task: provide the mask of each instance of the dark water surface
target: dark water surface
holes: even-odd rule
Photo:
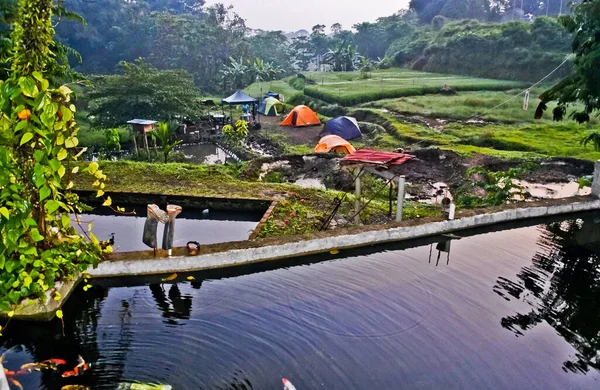
[[[289,378],[298,389],[413,389],[418,388],[599,389],[598,354],[600,342],[600,221],[589,218],[485,234],[452,241],[448,265],[446,253],[441,253],[438,266],[436,245],[359,255],[342,251],[329,261],[222,278],[187,281],[182,273],[177,284],[161,283],[158,277],[149,285],[122,288],[118,280],[99,281],[88,293],[78,291],[65,307],[64,336],[58,319],[51,326],[15,325],[4,334],[2,349],[24,343],[26,351],[9,355],[6,366],[11,369],[27,361],[58,357],[74,362],[79,353],[94,365],[84,377],[64,380],[54,373],[33,373],[20,379],[26,389],[57,389],[66,384],[83,383],[94,389],[115,389],[119,381],[134,380],[168,383],[175,389],[282,389],[281,377]]]
[[[264,212],[226,211],[210,210],[204,215],[201,210],[185,208],[177,217],[175,224],[174,247],[183,247],[190,241],[196,241],[202,244],[207,244],[247,240],[253,230],[257,225]],[[81,216],[82,226],[86,232],[88,223],[92,222],[94,234],[101,240],[109,239],[111,233],[115,233],[115,241],[114,250],[124,252],[146,250],[150,249],[142,241],[143,230],[147,214],[146,206],[142,207],[126,207],[127,212],[135,211],[136,215],[116,215],[108,208],[98,208],[93,212]],[[158,224],[157,240],[159,247],[162,242],[164,224]]]

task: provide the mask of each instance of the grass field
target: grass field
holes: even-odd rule
[[[480,113],[480,119],[508,123],[521,123],[525,122],[546,123],[552,123],[552,109],[556,106],[556,102],[550,102],[541,120],[534,120],[534,113],[539,102],[537,97],[543,90],[531,90],[529,105],[528,111],[523,110],[523,94],[510,101],[506,101],[520,94],[521,90],[462,92],[453,96],[429,95],[397,98],[377,101],[363,104],[362,107],[370,107],[383,108],[404,115],[421,115],[426,117],[455,119],[460,120],[467,120]],[[567,114],[582,107],[573,106]],[[597,123],[597,117],[592,117],[592,123]]]
[[[546,86],[530,91],[530,102],[528,111],[523,111],[523,85],[512,82],[419,72],[403,69],[373,71],[372,77],[364,80],[359,72],[308,72],[304,74],[311,82],[307,83],[304,93],[315,98],[331,102],[336,101],[350,107],[355,100],[361,103],[358,107],[366,109],[367,117],[359,120],[381,124],[387,132],[371,139],[356,142],[358,147],[365,146],[378,149],[392,150],[398,147],[434,145],[464,154],[480,153],[507,159],[517,158],[570,157],[592,160],[600,159],[600,152],[593,151],[593,147],[581,145],[581,140],[591,132],[600,130],[599,119],[595,115],[589,125],[579,125],[567,118],[562,123],[552,122],[552,110],[556,105],[550,102],[542,120],[534,120],[534,113],[539,101],[537,97]],[[476,115],[491,123],[480,125],[449,123],[441,129],[433,129],[423,124],[406,123],[401,117],[394,114],[453,120],[467,120]],[[290,96],[301,92],[292,88],[287,79],[270,83],[267,88]],[[458,94],[453,96],[443,96],[436,93],[427,93],[428,88],[436,90],[445,84],[458,90]],[[389,92],[399,95],[393,98],[381,99]],[[256,93],[258,85],[254,84],[249,90]],[[502,105],[495,107],[515,96],[517,97]],[[313,96],[315,91],[321,95]]]

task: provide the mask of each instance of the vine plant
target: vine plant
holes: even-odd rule
[[[102,197],[105,205],[111,206],[112,200],[104,195],[106,177],[95,162],[84,165],[76,162],[85,150],[78,148],[77,127],[74,118],[76,108],[71,102],[72,91],[65,85],[51,86],[52,72],[56,59],[51,50],[54,32],[51,22],[52,12],[52,0],[19,0],[19,15],[13,34],[12,66],[8,79],[0,82],[0,228],[2,236],[0,243],[0,310],[8,311],[11,318],[15,306],[25,298],[42,298],[48,291],[57,299],[61,299],[54,290],[56,281],[69,279],[101,260],[112,248],[101,244],[92,233],[82,229],[79,233],[72,224],[71,215],[75,215],[76,226],[79,221],[78,215],[85,207],[71,190],[74,185],[70,178],[80,170],[94,176],[97,197]],[[63,318],[60,310],[56,316]]]

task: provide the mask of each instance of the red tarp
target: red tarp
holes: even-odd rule
[[[342,164],[348,165],[356,163],[360,163],[378,165],[400,165],[411,159],[415,158],[415,156],[403,153],[399,153],[380,151],[365,149],[360,149],[355,152],[345,156],[342,160]]]

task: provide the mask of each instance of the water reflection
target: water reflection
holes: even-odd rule
[[[183,322],[177,320],[188,320],[190,317],[192,306],[192,296],[188,295],[182,295],[180,289],[177,284],[172,284],[168,289],[168,293],[165,293],[165,287],[161,284],[151,284],[149,287],[156,302],[158,307],[161,311],[163,317],[167,319],[166,323],[173,325],[183,325]]]
[[[525,301],[533,308],[529,311],[504,317],[500,322],[503,327],[512,331],[519,336],[544,321],[550,325],[578,351],[573,359],[564,362],[563,369],[567,371],[586,373],[591,367],[600,369],[600,260],[599,256],[600,242],[600,227],[598,219],[591,218],[581,219],[549,224],[540,229],[539,250],[533,257],[531,266],[523,267],[517,275],[518,283],[503,277],[499,277],[493,290],[507,300],[516,299]]]

